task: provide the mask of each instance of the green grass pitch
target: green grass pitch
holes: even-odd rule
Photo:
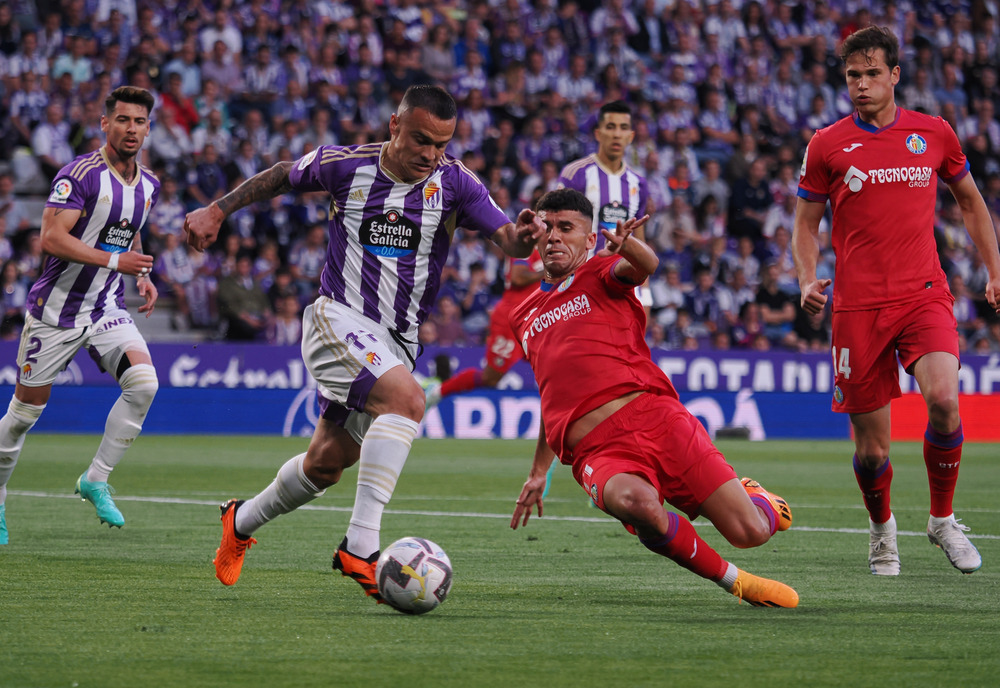
[[[217,582],[211,562],[220,534],[218,503],[229,497],[250,497],[267,484],[285,459],[306,449],[306,439],[142,436],[113,475],[116,499],[128,522],[122,530],[99,526],[92,507],[72,495],[75,480],[87,465],[99,438],[91,436],[30,435],[9,487],[7,514],[12,544],[0,548],[0,687],[267,686],[547,687],[940,686],[996,686],[1000,672],[1000,502],[1000,459],[995,445],[966,444],[956,505],[985,561],[981,572],[959,574],[926,538],[927,486],[919,444],[894,445],[893,504],[899,526],[902,575],[895,579],[876,578],[867,571],[867,520],[851,469],[852,445],[844,442],[719,442],[738,474],[752,476],[791,502],[795,525],[756,550],[736,550],[704,523],[698,530],[725,558],[752,572],[786,581],[800,591],[801,605],[795,610],[754,608],[647,550],[614,521],[592,508],[565,466],[558,468],[544,517],[515,532],[509,529],[510,513],[531,461],[532,441],[417,441],[383,522],[382,544],[405,535],[427,536],[445,547],[456,572],[451,596],[440,609],[421,617],[406,617],[366,599],[357,585],[330,571],[330,555],[345,531],[354,494],[355,469],[318,501],[259,530],[239,583],[229,589]]]

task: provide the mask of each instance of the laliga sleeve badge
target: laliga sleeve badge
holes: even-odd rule
[[[68,200],[73,190],[73,186],[69,179],[61,178],[55,182],[48,200],[49,203],[56,203],[65,204]]]

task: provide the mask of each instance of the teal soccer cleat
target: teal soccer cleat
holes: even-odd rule
[[[77,480],[75,494],[79,494],[82,500],[91,502],[95,506],[100,523],[121,528],[124,524],[125,519],[115,504],[110,495],[114,493],[113,488],[105,482],[91,482],[84,480],[85,473]]]
[[[0,545],[5,545],[9,543],[9,535],[5,519],[5,505],[0,503]]]

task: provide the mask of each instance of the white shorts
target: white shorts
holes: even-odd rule
[[[51,385],[82,347],[87,347],[91,355],[101,368],[117,380],[117,369],[123,355],[128,351],[137,351],[149,355],[148,347],[129,313],[124,310],[116,309],[106,313],[104,317],[95,323],[84,327],[67,328],[48,325],[27,314],[21,337],[16,360],[19,370],[19,383],[28,387],[40,387]]]
[[[376,381],[387,371],[402,364],[412,373],[419,346],[392,336],[388,329],[351,309],[325,296],[320,296],[303,312],[302,357],[307,368],[317,383],[317,393],[322,417],[344,427],[359,444],[372,420],[364,411],[368,396]]]

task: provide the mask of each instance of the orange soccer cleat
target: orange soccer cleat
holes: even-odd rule
[[[739,569],[737,579],[729,592],[737,597],[742,601],[745,600],[752,605],[759,606],[793,608],[798,605],[799,599],[797,592],[789,586],[780,582],[756,576]]]
[[[347,540],[346,536],[333,555],[332,564],[333,569],[341,572],[343,576],[353,578],[364,590],[366,595],[374,598],[379,605],[384,601],[378,591],[376,576],[376,566],[379,556],[379,551],[366,558],[360,558],[347,551]]]
[[[785,531],[792,525],[792,514],[788,503],[782,498],[766,490],[756,481],[750,478],[746,477],[741,479],[741,483],[748,495],[752,497],[756,495],[763,497],[769,502],[777,517],[777,531]]]
[[[235,584],[240,576],[246,550],[258,541],[252,537],[242,539],[236,535],[234,518],[237,509],[243,504],[243,500],[231,499],[220,506],[223,529],[222,539],[213,562],[216,569],[216,577],[225,585],[229,586]]]

